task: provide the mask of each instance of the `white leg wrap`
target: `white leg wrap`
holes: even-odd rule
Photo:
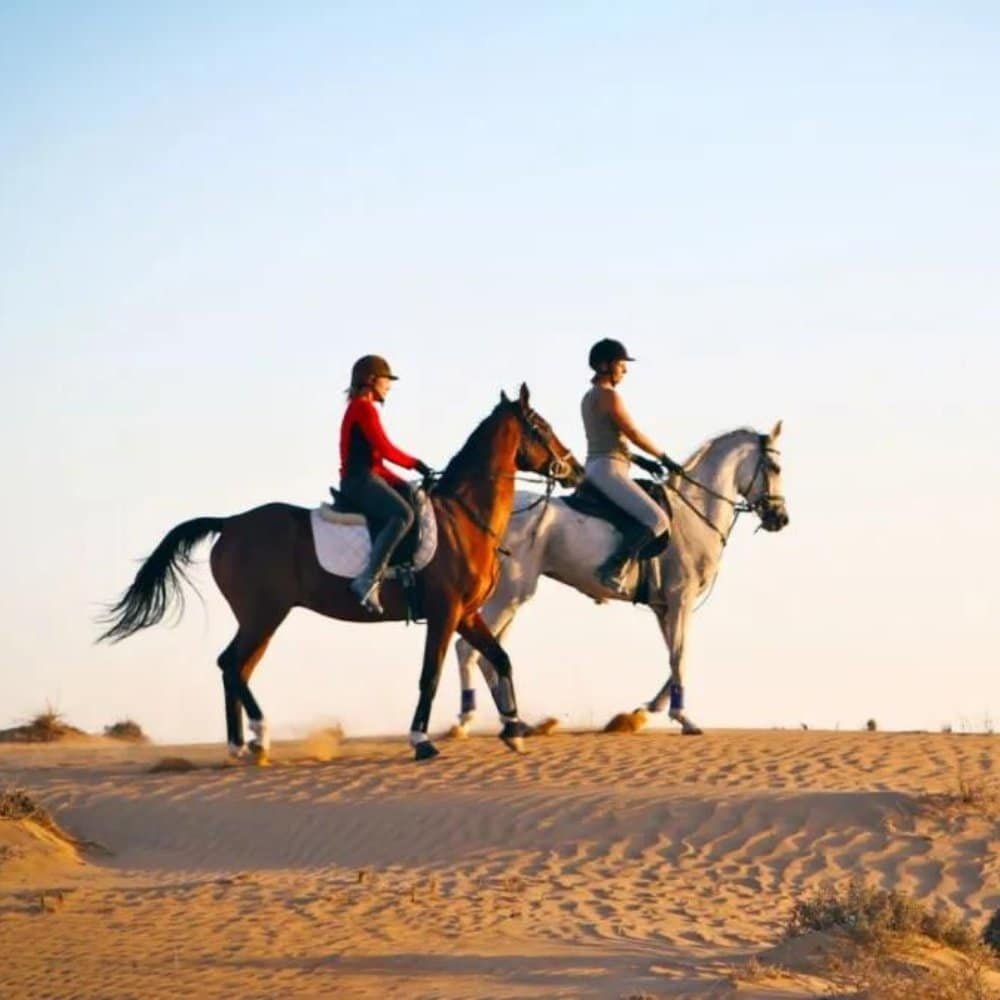
[[[239,759],[247,755],[247,751],[245,746],[228,743],[228,751],[230,758]]]
[[[249,720],[249,728],[256,738],[256,742],[265,750],[270,750],[270,742],[269,727],[266,719],[262,718],[259,720]]]

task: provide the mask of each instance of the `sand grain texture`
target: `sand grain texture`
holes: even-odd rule
[[[860,874],[926,901],[943,901],[980,927],[1000,905],[1000,824],[983,810],[929,806],[928,795],[947,796],[964,779],[989,782],[998,777],[996,736],[731,730],[691,739],[655,731],[636,735],[560,734],[529,742],[529,755],[517,758],[492,737],[442,743],[443,757],[417,766],[401,740],[346,740],[328,762],[317,761],[306,744],[278,744],[271,769],[221,768],[219,747],[0,746],[0,777],[27,787],[73,836],[108,847],[107,856],[14,858],[0,821],[0,932],[7,952],[0,971],[0,996],[203,997],[819,997],[830,989],[811,962],[747,982],[732,973],[778,947],[794,901],[825,884]],[[167,756],[185,757],[197,766],[186,773],[149,773],[152,765]]]

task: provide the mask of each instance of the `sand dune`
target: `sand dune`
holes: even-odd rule
[[[1000,827],[989,811],[951,801],[960,783],[995,779],[998,739],[973,735],[735,731],[688,739],[672,734],[562,734],[531,742],[528,756],[511,755],[492,737],[445,743],[441,759],[414,765],[402,741],[348,740],[330,762],[311,761],[306,744],[278,744],[272,768],[219,768],[219,747],[0,746],[0,782],[15,780],[29,788],[71,833],[112,851],[82,865],[54,857],[18,867],[0,858],[0,917],[4,941],[16,943],[0,971],[0,995],[23,996],[480,997],[820,997],[829,987],[813,960],[798,961],[781,942],[793,902],[826,883],[861,875],[935,905],[940,901],[979,926],[1000,906]],[[733,971],[782,947],[787,975],[734,981]],[[166,756],[184,756],[197,766],[187,773],[150,773],[151,764]]]

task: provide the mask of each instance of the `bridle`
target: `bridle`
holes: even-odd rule
[[[539,415],[529,407],[522,410],[518,405],[515,411],[525,431],[533,438],[541,443],[548,453],[551,460],[544,474],[546,480],[548,493],[554,488],[555,482],[568,476],[572,468],[570,460],[573,456],[571,451],[567,448],[561,455],[556,449],[553,443],[554,435],[550,427],[540,425],[540,421],[544,423]]]
[[[540,443],[548,453],[550,460],[544,473],[538,473],[545,479],[545,492],[529,505],[517,510],[512,510],[512,516],[523,513],[544,502],[547,507],[553,491],[559,480],[568,476],[572,469],[572,453],[568,448],[561,455],[556,449],[553,443],[554,433],[533,409],[514,404],[512,408],[521,425],[523,432]],[[451,497],[463,510],[475,526],[499,543],[502,539],[465,501],[462,497],[457,494]],[[504,555],[511,555],[509,551],[498,543],[497,551]],[[492,478],[517,478],[517,473],[499,475]]]
[[[740,514],[747,513],[756,513],[761,520],[757,530],[762,526],[765,519],[776,506],[785,503],[784,495],[767,492],[765,483],[765,492],[752,502],[744,498],[735,500],[716,491],[694,479],[682,469],[674,474],[709,496],[725,503],[733,509],[734,515],[733,520],[727,532],[723,532],[712,520],[667,479],[665,485],[708,526],[720,537],[722,544],[726,545]],[[764,434],[758,434],[759,453],[755,469],[745,493],[751,494],[756,483],[762,472],[779,471],[777,463],[772,456],[780,455],[780,451],[770,444],[770,438]]]

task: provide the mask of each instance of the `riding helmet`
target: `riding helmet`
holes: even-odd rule
[[[377,377],[386,377],[395,381],[398,377],[392,373],[389,363],[385,358],[377,355],[366,355],[358,360],[353,366],[351,374],[351,385],[356,387],[365,386]]]
[[[589,356],[589,365],[594,371],[599,371],[601,367],[618,361],[634,361],[635,359],[629,356],[626,347],[620,341],[606,338],[599,341],[592,346]]]

